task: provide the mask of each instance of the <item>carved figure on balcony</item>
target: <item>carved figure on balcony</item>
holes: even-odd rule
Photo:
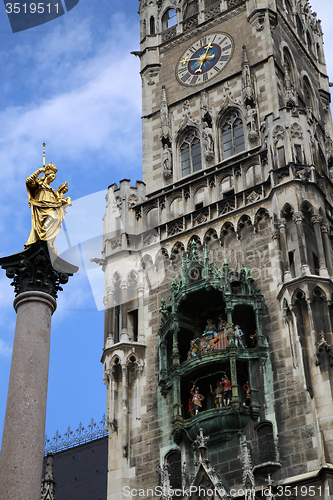
[[[166,302],[162,297],[161,302],[161,306],[159,308],[159,312],[161,313],[162,317],[162,321],[165,321],[167,316],[169,312]]]
[[[235,340],[235,346],[237,347],[241,346],[239,347],[245,348],[245,346],[242,341],[242,336],[243,338],[244,334],[240,328],[239,325],[236,325],[234,330]]]
[[[212,322],[212,319],[207,319],[207,324],[203,333],[204,343],[203,341],[202,348],[203,352],[207,352],[213,350],[214,348],[212,342],[217,336],[216,327]]]
[[[223,382],[218,380],[216,382],[216,387],[214,391],[213,391],[211,386],[210,385],[211,395],[212,393],[215,397],[214,401],[216,406],[216,408],[222,408],[223,406],[223,392],[224,394],[223,387]]]
[[[195,387],[195,385],[194,384],[190,392],[191,396],[189,402],[189,413],[193,416],[198,414],[200,409],[202,409],[202,402],[205,398],[204,396],[199,393],[199,387]]]
[[[171,177],[172,175],[172,151],[170,147],[169,148],[167,144],[164,145],[163,154],[163,177],[167,179]]]
[[[248,105],[246,107],[247,109],[246,122],[248,130],[248,136],[250,141],[252,142],[256,140],[258,136],[257,123],[257,116],[256,109],[251,107],[252,106]]]
[[[250,338],[252,342],[252,346],[254,347],[258,347],[257,336],[257,330],[254,331],[256,332],[252,335],[250,335]]]
[[[249,383],[249,381],[247,381],[243,386],[243,388],[245,392],[245,400],[243,404],[245,406],[250,406],[251,400],[251,391]]]
[[[191,340],[190,345],[190,350],[189,348],[187,359],[190,359],[199,355],[200,353],[200,339],[198,338],[194,338],[196,339]]]
[[[226,349],[228,345],[227,328],[226,323],[222,316],[219,316],[219,321],[217,329],[217,336],[212,340],[213,348],[216,349],[222,350]]]
[[[206,160],[211,161],[214,157],[214,142],[213,137],[212,130],[208,125],[208,123],[204,121],[203,124],[203,133],[202,131],[203,140],[204,152]]]
[[[223,387],[223,405],[225,406],[229,406],[230,402],[231,402],[232,394],[231,382],[226,374],[225,374],[222,381]]]

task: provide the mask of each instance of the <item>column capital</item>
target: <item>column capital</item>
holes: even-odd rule
[[[313,214],[315,215],[311,216],[310,220],[312,224],[321,224],[322,220],[323,222],[323,217],[318,214]]]
[[[6,257],[0,258],[0,266],[6,271],[6,275],[12,282],[16,296],[24,292],[33,292],[38,291],[43,292],[57,299],[57,292],[63,290],[61,285],[66,284],[71,276],[78,271],[78,267],[70,264],[62,259],[50,249],[46,241],[39,240],[25,250],[19,253]]]
[[[273,230],[271,236],[274,241],[277,240],[281,239],[280,238],[280,232],[278,230],[274,230],[274,232]]]
[[[113,295],[115,291],[115,288],[112,284],[110,287],[109,285],[106,289],[107,296],[109,296]]]
[[[322,224],[321,225],[321,229],[322,233],[327,233],[328,235],[329,229],[328,224],[324,223]]]
[[[276,224],[277,228],[281,231],[283,229],[285,229],[286,225],[287,222],[285,218],[280,218],[282,219],[278,219]]]
[[[297,224],[302,224],[303,220],[304,220],[304,216],[302,212],[295,212],[293,215],[292,220]]]

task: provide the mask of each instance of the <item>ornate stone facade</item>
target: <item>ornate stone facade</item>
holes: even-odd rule
[[[134,188],[127,181],[111,186],[105,220],[104,255],[106,311],[103,363],[107,395],[107,421],[110,429],[109,498],[122,498],[123,488],[153,488],[159,484],[176,488],[194,486],[219,487],[212,498],[221,498],[233,488],[257,488],[256,496],[277,494],[279,487],[314,486],[317,493],[328,486],[333,465],[333,445],[332,306],[333,281],[332,246],[333,220],[331,158],[332,121],[328,105],[329,91],[323,60],[321,25],[304,0],[253,0],[226,2],[141,1],[139,12],[142,25],[154,17],[156,32],[142,35],[140,57],[143,82],[143,181]],[[231,58],[221,71],[213,45],[205,44],[205,34],[215,33],[223,56],[223,33],[232,38]],[[169,8],[177,10],[177,25],[163,32],[163,19]],[[200,40],[201,46],[188,58],[182,55]],[[122,210],[112,213],[117,197],[123,200]],[[184,81],[175,79],[175,67],[186,75]],[[147,79],[154,67],[158,69],[152,86]],[[199,86],[195,77],[199,72],[207,75]],[[199,498],[193,489],[191,498]]]

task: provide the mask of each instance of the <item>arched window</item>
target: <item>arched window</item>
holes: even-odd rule
[[[220,185],[221,194],[224,195],[227,193],[230,194],[230,193],[233,189],[233,177],[231,176],[226,176],[222,181]]]
[[[155,21],[154,16],[151,16],[150,19],[150,35],[155,35]]]
[[[292,60],[289,50],[285,47],[283,50],[283,60],[285,67],[287,70],[290,78],[291,84],[295,84],[294,67]]]
[[[303,90],[305,103],[306,107],[312,107],[312,91],[310,83],[308,78],[305,76],[303,79]]]
[[[163,31],[175,25],[176,25],[177,21],[176,9],[168,9],[164,14],[162,18],[162,29]]]
[[[309,51],[312,51],[312,42],[311,37],[308,31],[306,34],[306,37]]]
[[[296,14],[296,23],[298,35],[303,38],[304,36],[304,31],[302,22],[298,14]]]
[[[192,0],[188,2],[185,9],[183,19],[185,20],[193,16],[199,12],[198,1],[199,0]]]
[[[170,452],[165,458],[166,463],[169,465],[168,471],[170,479],[170,487],[174,490],[182,488],[182,482],[181,459],[181,453],[177,450]]]
[[[180,148],[181,152],[181,158],[182,176],[190,175],[188,174],[198,171],[202,168],[201,155],[201,149],[200,140],[198,136],[198,132],[195,130],[190,130],[184,138]]]
[[[244,150],[245,150],[245,146],[244,133],[243,123],[237,112],[233,110],[227,117],[222,127],[222,149],[223,159],[228,158]]]
[[[285,0],[285,6],[286,12],[290,15],[292,15],[292,8],[291,4],[289,0]]]

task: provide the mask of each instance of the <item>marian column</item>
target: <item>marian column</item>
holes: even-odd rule
[[[6,270],[6,276],[12,280],[16,297],[13,303],[17,316],[8,393],[0,459],[0,498],[4,500],[40,500],[44,447],[51,323],[51,317],[56,308],[57,293],[78,268],[59,258],[54,249],[55,236],[59,232],[63,218],[63,198],[48,185],[54,180],[56,166],[41,168],[27,179],[27,187],[31,189],[32,229],[25,251],[0,259],[0,266]],[[38,178],[40,173],[46,173],[42,179]]]

